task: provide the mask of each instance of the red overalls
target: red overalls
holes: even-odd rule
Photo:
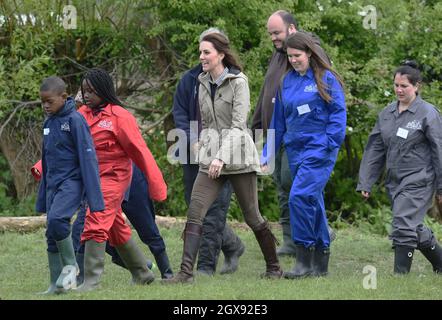
[[[105,210],[91,214],[88,208],[87,212],[81,242],[93,239],[97,242],[109,241],[112,246],[118,246],[124,244],[130,239],[131,233],[130,227],[126,224],[122,215],[121,205],[125,192],[130,185],[132,172],[131,158],[145,175],[149,184],[150,198],[157,201],[164,201],[167,196],[167,188],[160,170],[157,165],[140,132],[136,120],[132,114],[120,106],[109,104],[94,116],[91,109],[83,105],[78,111],[84,116],[90,128],[97,154],[102,191],[105,203]]]

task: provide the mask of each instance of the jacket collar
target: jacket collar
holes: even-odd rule
[[[209,78],[209,82],[212,84],[216,84],[214,85],[220,86],[222,83],[225,77],[229,72],[229,68],[225,67],[223,71],[219,77],[214,81],[210,75]]]
[[[61,117],[66,115],[75,110],[76,105],[74,100],[72,97],[68,97],[65,102],[64,106],[60,109],[60,111],[53,115],[49,116],[50,117]]]
[[[189,70],[189,74],[196,79],[198,78],[199,74],[201,74],[203,72],[201,63],[197,65],[196,66]]]
[[[94,115],[93,113],[93,109],[87,107],[84,109],[85,113],[85,117],[90,127],[92,126],[99,121],[105,116],[111,116],[112,114],[112,106],[113,105],[109,104],[101,110],[98,114]]]
[[[409,111],[413,113],[417,113],[416,112],[418,108],[422,103],[422,99],[419,94],[418,94],[415,99],[409,107],[408,110]]]
[[[420,105],[421,105],[423,100],[422,99],[420,95],[418,94],[412,103],[408,108],[406,111],[408,111],[414,114],[417,110]],[[389,112],[393,113],[394,112],[397,110],[399,103],[399,101],[395,101],[397,102],[392,103],[389,108]]]
[[[235,69],[231,68],[233,69],[229,69],[229,71],[218,85],[218,87],[222,85],[225,82],[230,79],[240,78],[244,78],[245,77],[239,70]],[[198,79],[201,84],[205,86],[208,90],[210,90],[209,83],[211,79],[210,75],[208,72],[204,72],[199,75]]]
[[[314,79],[314,73],[311,67],[310,66],[307,70],[307,72],[303,75],[300,74],[300,73],[293,69],[294,73],[301,77],[306,77],[310,79]]]
[[[112,113],[112,106],[111,104],[107,104],[105,107],[101,108],[101,109],[98,114],[94,115],[94,109],[87,107],[86,106],[85,111],[89,116],[93,117],[94,116],[100,116],[100,114],[109,115],[113,114]]]

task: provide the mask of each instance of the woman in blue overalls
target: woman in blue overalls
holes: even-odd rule
[[[327,227],[328,223],[324,206],[323,191],[334,167],[340,146],[344,139],[346,126],[346,108],[342,82],[338,74],[332,70],[329,64],[318,55],[317,46],[308,34],[298,32],[289,36],[286,41],[288,59],[293,69],[288,72],[283,79],[277,95],[270,129],[275,129],[275,140],[269,139],[261,162],[265,167],[278,150],[283,140],[286,149],[293,180],[289,198],[290,218],[293,240],[296,246],[296,263],[292,271],[284,273],[284,277],[290,279],[311,276],[325,276],[328,272],[330,239]]]

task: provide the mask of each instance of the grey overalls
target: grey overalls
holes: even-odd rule
[[[418,95],[408,109],[399,114],[397,107],[397,101],[389,105],[379,114],[377,122],[369,137],[360,168],[357,190],[370,191],[372,186],[380,176],[385,163],[387,171],[386,178],[386,188],[392,204],[393,217],[391,237],[394,246],[402,246],[421,249],[427,248],[435,244],[435,240],[430,229],[423,225],[423,219],[430,205],[435,190],[442,194],[442,177],[441,173],[442,165],[442,124],[440,114],[434,106],[426,102]]]

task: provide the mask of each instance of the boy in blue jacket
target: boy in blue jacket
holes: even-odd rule
[[[37,212],[47,212],[47,228],[46,232],[48,257],[50,276],[50,285],[45,294],[60,293],[70,289],[76,288],[76,277],[78,270],[71,235],[71,219],[80,205],[84,195],[85,195],[92,212],[102,211],[105,207],[101,189],[97,159],[94,146],[89,127],[82,115],[77,112],[75,106],[75,101],[66,94],[66,85],[61,78],[53,76],[43,80],[40,90],[40,96],[44,110],[47,116],[43,126],[42,175],[36,206]]]

